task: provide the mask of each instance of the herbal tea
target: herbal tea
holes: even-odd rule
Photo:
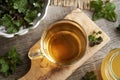
[[[70,25],[70,23],[58,23],[51,26],[53,27],[47,28],[49,29],[45,32],[47,32],[44,38],[43,45],[43,49],[45,52],[45,54],[46,52],[48,57],[49,55],[49,59],[56,63],[67,64],[69,64],[77,60],[78,59],[79,59],[84,55],[86,47],[86,37],[84,32],[82,28],[76,27],[78,25],[74,23],[72,25],[72,21]]]
[[[58,62],[62,62],[67,61],[73,59],[77,56],[80,51],[79,52],[79,47],[81,47],[81,43],[80,42],[78,38],[77,40],[78,37],[76,35],[66,31],[63,31],[59,32],[53,35],[50,39],[48,43],[49,47],[48,45],[48,49],[50,56],[51,56]]]

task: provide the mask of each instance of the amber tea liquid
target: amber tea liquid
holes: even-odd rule
[[[75,61],[76,60],[82,57],[85,51],[84,49],[85,47],[85,37],[83,32],[77,27],[75,27],[75,25],[64,23],[60,24],[55,25],[47,31],[46,37],[44,43],[44,48],[47,54],[47,56],[48,54],[50,58],[53,59],[54,62],[56,62],[64,64],[68,64]]]
[[[73,34],[67,31],[62,31],[60,32],[59,32],[53,35],[51,38],[48,43],[49,47],[48,45],[48,49],[50,56],[51,56],[58,62],[62,62],[73,59],[74,58],[78,55],[79,51],[80,44],[79,46],[80,43],[78,39],[76,38],[78,37]]]

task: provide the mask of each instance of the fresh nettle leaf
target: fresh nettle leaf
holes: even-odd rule
[[[3,26],[10,27],[13,25],[12,21],[12,17],[10,15],[6,14],[1,18],[3,19],[0,19],[0,21],[1,21]]]
[[[96,21],[95,20],[101,19],[99,18],[104,18],[110,21],[115,22],[117,18],[117,13],[116,15],[115,8],[116,8],[115,4],[109,1],[106,1],[104,4],[102,0],[93,0],[95,1],[91,1],[90,4],[91,8],[95,9],[94,10],[94,13],[92,19],[92,20]]]
[[[96,12],[98,13],[94,13],[92,19],[93,21],[94,19],[94,21],[99,19],[103,17],[104,16],[102,12]]]
[[[22,26],[23,22],[23,20],[19,19],[21,20],[14,20],[13,22],[19,29],[19,26]]]
[[[114,3],[108,2],[107,2],[105,6],[105,10],[109,12],[113,11],[112,12],[114,11],[116,7]]]
[[[117,14],[114,12],[106,12],[108,13],[104,15],[104,18],[108,19],[107,20],[115,22],[116,20]]]
[[[7,31],[9,34],[14,33],[18,31],[16,28],[12,27],[8,27],[7,30]]]
[[[33,25],[34,24],[29,24],[34,21],[34,20],[37,16],[37,14],[41,12],[44,6],[44,0],[0,0],[0,27],[1,25],[4,26],[7,32],[8,34],[9,32],[9,34],[18,32],[22,26],[25,28],[27,28]]]
[[[92,34],[88,36],[89,44],[90,47],[92,47],[99,44],[103,41],[103,38],[101,36],[97,36],[102,33],[101,31],[95,32],[94,30]]]
[[[8,51],[4,57],[0,57],[0,72],[3,73],[4,76],[6,77],[10,75],[10,74],[15,72],[16,70],[16,68],[17,66],[22,64],[22,62],[20,58],[20,56],[17,51],[15,47],[12,48],[12,49]]]
[[[82,80],[97,80],[97,78],[94,72],[95,71],[90,71],[92,72],[87,72],[82,78]]]
[[[94,9],[96,11],[101,11],[103,7],[103,1],[101,0],[94,0],[90,2],[90,7]]]
[[[14,64],[19,65],[21,64],[21,61],[19,57],[20,56],[17,51],[16,48],[13,47],[8,53],[7,51],[7,56],[9,60],[12,60],[10,61],[12,65],[13,64],[14,66]]]
[[[29,23],[31,23],[37,16],[37,11],[36,10],[30,11],[29,9],[26,13],[26,16],[23,18]]]
[[[19,13],[24,13],[28,8],[28,0],[15,0],[13,7],[13,8],[18,10]]]
[[[8,70],[9,72],[9,66],[8,62],[5,61],[4,58],[0,57],[0,67],[1,65],[0,69],[0,73],[1,71],[6,78],[9,74]]]
[[[6,14],[1,18],[3,19],[0,19],[1,24],[6,27],[7,32],[10,33],[14,33],[18,31],[19,29],[19,27],[17,27],[15,22],[12,21],[14,21],[12,17],[10,15]]]

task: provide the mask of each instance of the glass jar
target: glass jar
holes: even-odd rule
[[[108,55],[106,56],[104,60],[103,60],[101,73],[102,73],[103,80],[120,80],[120,49],[115,49],[111,51],[110,51]]]

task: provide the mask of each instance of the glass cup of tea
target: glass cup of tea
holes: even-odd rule
[[[41,37],[40,44],[40,51],[38,56],[37,57],[41,55],[44,56],[50,61],[57,64],[62,65],[67,65],[72,64],[76,62],[81,59],[84,55],[86,51],[87,43],[87,35],[84,29],[77,23],[73,21],[69,20],[61,20],[53,23],[48,27],[44,31]],[[35,56],[34,58],[36,58]]]

